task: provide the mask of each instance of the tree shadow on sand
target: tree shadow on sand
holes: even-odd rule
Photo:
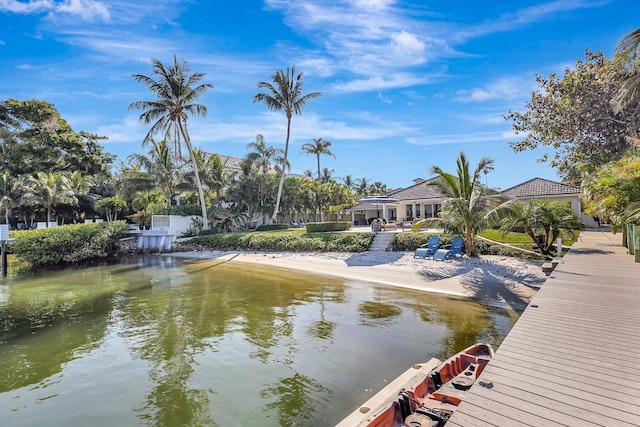
[[[496,261],[483,259],[473,261],[465,259],[443,265],[439,265],[437,269],[423,269],[421,273],[429,280],[440,280],[458,276],[463,287],[471,293],[473,298],[488,301],[496,301],[506,305],[517,311],[523,310],[528,304],[528,300],[514,291],[518,285],[523,285],[533,289],[538,290],[544,281],[540,276],[532,272]]]
[[[369,266],[385,264],[392,263],[396,262],[403,258],[404,254],[400,252],[381,252],[375,252],[376,256],[372,257],[369,252],[356,253],[348,257],[344,262],[349,266]]]

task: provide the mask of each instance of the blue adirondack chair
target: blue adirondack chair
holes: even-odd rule
[[[438,249],[440,244],[440,237],[437,235],[433,235],[429,237],[427,244],[424,244],[417,248],[414,254],[414,258],[425,258],[433,256]]]
[[[451,245],[445,245],[442,249],[438,249],[433,255],[433,260],[445,261],[455,257],[461,257],[465,254],[462,249],[464,245],[464,239],[461,237],[455,237],[452,241]]]

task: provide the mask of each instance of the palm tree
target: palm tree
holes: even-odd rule
[[[302,79],[303,71],[296,74],[295,65],[285,71],[278,69],[271,77],[273,83],[262,81],[258,82],[257,89],[264,89],[267,93],[259,93],[253,97],[253,102],[264,102],[270,111],[284,111],[287,118],[287,131],[282,171],[281,175],[274,209],[271,221],[275,221],[278,213],[282,190],[286,173],[285,174],[288,158],[288,152],[290,136],[291,121],[293,113],[300,115],[303,107],[311,100],[320,96],[321,92],[314,92],[303,95],[302,91],[304,83]]]
[[[282,162],[284,155],[284,151],[271,146],[267,146],[261,133],[256,136],[256,141],[247,144],[247,150],[251,150],[245,157],[250,161],[258,165],[262,173],[268,173],[272,162],[277,161]]]
[[[317,160],[317,179],[321,181],[320,156],[323,154],[331,156],[335,159],[335,155],[331,152],[329,148],[332,144],[332,142],[323,140],[322,138],[314,138],[312,143],[305,143],[301,148],[302,152],[306,154],[312,154],[316,156]]]
[[[325,167],[324,169],[323,167],[322,173],[319,179],[320,182],[324,183],[328,183],[333,180],[332,179],[334,171],[334,169],[329,169]]]
[[[578,216],[569,204],[560,202],[552,202],[540,200],[529,200],[525,202],[514,203],[512,206],[513,213],[502,221],[502,227],[503,232],[507,232],[519,227],[523,227],[525,232],[533,241],[538,247],[541,253],[549,255],[554,243],[560,235],[562,229],[572,232],[576,229],[580,229],[580,222]],[[544,241],[538,239],[538,233],[544,233]]]
[[[190,156],[202,211],[204,230],[209,228],[207,218],[206,203],[197,165],[187,126],[188,116],[206,116],[207,110],[206,106],[194,102],[208,91],[212,84],[199,84],[205,74],[200,72],[189,74],[190,70],[185,60],[178,61],[175,55],[173,64],[168,68],[157,59],[152,59],[153,68],[151,77],[138,74],[133,74],[135,80],[144,84],[156,97],[156,101],[138,101],[130,104],[129,109],[139,109],[144,110],[139,119],[146,124],[154,123],[143,141],[143,146],[150,142],[155,134],[164,132],[164,139],[174,143],[178,153],[178,157],[182,157],[181,146],[184,144]],[[152,77],[157,75],[157,81]]]
[[[5,170],[0,176],[0,207],[4,209],[5,219],[5,224],[9,224],[9,213],[13,203],[12,190],[12,181],[11,176],[8,170]]]
[[[64,174],[59,174],[38,172],[36,175],[27,176],[23,190],[23,200],[28,203],[39,204],[43,205],[47,210],[47,228],[51,217],[51,212],[53,208],[59,204],[70,204],[75,205],[77,201],[68,179]]]
[[[510,203],[504,204],[493,209],[489,207],[488,201],[498,193],[489,189],[481,184],[481,174],[492,170],[494,160],[486,156],[481,159],[473,173],[470,173],[468,160],[462,151],[457,160],[457,176],[451,174],[434,165],[430,169],[430,173],[438,175],[437,179],[433,181],[433,185],[437,185],[447,198],[442,205],[440,224],[449,232],[462,235],[465,239],[465,248],[468,256],[478,256],[478,251],[475,245],[475,236],[493,224],[491,221],[508,212]],[[415,224],[414,228],[419,229],[426,219]]]
[[[619,54],[624,55],[625,59],[629,61],[630,66],[629,71],[629,77],[623,83],[621,88],[613,100],[614,106],[614,111],[619,112],[623,110],[632,102],[637,99],[640,94],[640,68],[637,62],[640,54],[640,27],[625,36],[620,42],[616,48],[616,50]]]
[[[369,193],[369,182],[368,178],[364,177],[356,179],[356,187],[355,189],[359,197],[366,197]]]
[[[356,183],[353,178],[352,175],[346,175],[342,180],[345,186],[351,190],[354,190],[356,186]]]
[[[84,175],[78,171],[74,171],[68,175],[69,183],[70,188],[78,202],[78,211],[81,211],[82,207],[92,209],[97,195],[90,192],[90,191],[95,185],[95,181],[91,175]],[[74,223],[78,216],[74,207],[73,213],[74,219],[73,217]]]
[[[139,165],[146,173],[146,175],[139,176],[129,184],[137,184],[144,189],[148,189],[155,186],[160,187],[164,193],[167,204],[170,204],[172,196],[176,193],[176,189],[183,181],[184,175],[180,166],[176,164],[176,159],[170,146],[164,140],[157,142],[152,138],[149,142],[151,146],[147,155],[136,153],[129,155],[127,159],[132,163]],[[152,178],[150,182],[145,178]]]
[[[198,162],[199,168],[202,172],[202,182],[204,187],[209,189],[215,200],[218,206],[220,206],[222,202],[222,197],[226,188],[230,181],[230,177],[219,155],[204,152],[200,150],[196,150],[196,158]]]

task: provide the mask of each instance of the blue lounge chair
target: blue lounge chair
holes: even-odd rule
[[[451,245],[445,245],[442,249],[438,249],[433,255],[433,260],[445,261],[455,257],[461,257],[465,254],[462,249],[464,245],[464,239],[461,237],[455,237],[452,241]]]
[[[433,256],[438,249],[440,244],[440,237],[437,235],[433,235],[429,237],[427,244],[424,244],[417,248],[414,254],[414,258],[425,258]]]

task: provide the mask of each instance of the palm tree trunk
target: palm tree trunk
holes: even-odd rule
[[[279,209],[281,198],[282,191],[285,178],[286,172],[285,173],[287,163],[289,142],[290,136],[290,127],[291,119],[290,114],[287,114],[288,118],[287,134],[285,148],[284,158],[282,168],[282,173],[281,178],[279,184],[277,195],[276,202],[271,220],[272,223],[275,222]]]
[[[321,179],[320,170],[320,153],[318,153],[317,156],[317,165],[318,181],[322,180]]]
[[[197,186],[203,219],[203,230],[209,230],[209,223],[207,215],[206,204],[197,164],[193,151],[190,140],[185,128],[186,126],[186,122],[183,128],[182,121],[179,120],[178,123],[181,133],[186,145],[189,152],[191,161],[194,169],[194,175],[196,182],[196,186]]]

